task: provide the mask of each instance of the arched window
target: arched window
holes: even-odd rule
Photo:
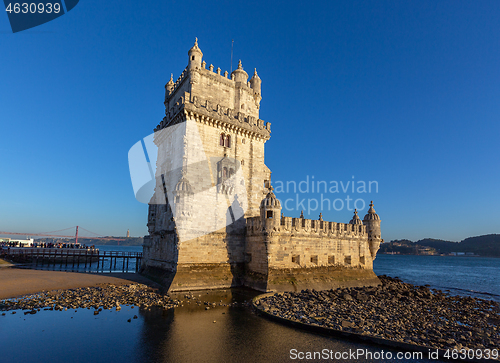
[[[234,173],[234,169],[232,168],[230,168],[229,171],[229,177],[232,177]]]
[[[223,134],[221,134],[220,137],[220,146],[224,146],[225,139],[225,135]]]
[[[228,173],[227,167],[224,167],[223,170],[223,178],[226,178]]]
[[[224,146],[226,147],[230,147],[230,135],[226,135],[225,142]]]

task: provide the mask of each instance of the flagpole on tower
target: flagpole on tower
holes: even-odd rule
[[[234,43],[234,39],[232,40],[231,51],[231,62],[230,73],[232,73],[233,56],[233,49]]]

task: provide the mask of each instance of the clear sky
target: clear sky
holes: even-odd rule
[[[233,70],[239,58],[250,75],[256,66],[262,81],[261,119],[272,123],[272,137],[266,144],[266,163],[272,171],[272,183],[309,180],[339,182],[339,193],[324,193],[323,198],[374,200],[375,208],[382,220],[382,237],[386,240],[405,238],[414,239],[429,237],[458,241],[470,236],[499,232],[500,178],[500,1],[289,1],[237,2],[130,0],[111,1],[83,0],[67,15],[38,27],[12,34],[6,13],[0,15],[0,171],[0,231],[45,232],[78,225],[103,235],[124,235],[129,228],[132,236],[146,235],[147,206],[135,200],[129,175],[127,153],[134,143],[149,135],[164,115],[164,86],[172,72],[176,79],[188,63],[187,52],[197,36],[207,64],[230,71],[231,42],[234,38]],[[378,193],[372,185],[372,193],[343,192],[340,184],[355,181],[377,181]],[[343,210],[323,210],[324,219],[347,223],[354,213],[345,204]],[[293,199],[284,215],[298,217],[296,194],[277,192],[281,200]],[[299,194],[299,200],[316,199],[320,201],[321,194],[311,192]],[[320,209],[305,212],[306,217],[317,218]]]

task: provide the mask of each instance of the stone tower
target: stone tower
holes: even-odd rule
[[[156,168],[154,194],[149,203],[148,226],[149,235],[144,238],[141,272],[154,278],[171,291],[225,288],[243,285],[264,291],[297,291],[308,288],[329,289],[341,286],[367,286],[381,283],[373,272],[373,262],[380,244],[380,220],[371,203],[367,214],[361,222],[356,209],[350,224],[324,221],[321,213],[317,220],[305,219],[303,213],[298,219],[281,215],[281,203],[274,193],[270,181],[271,174],[264,162],[264,144],[270,137],[270,124],[259,119],[262,83],[256,69],[249,80],[240,60],[237,68],[231,74],[206,63],[196,40],[188,55],[187,66],[175,82],[172,75],[165,86],[165,116],[155,129],[153,141],[157,148]]]
[[[263,229],[266,231],[272,231],[278,229],[281,223],[281,205],[280,201],[276,197],[273,192],[273,188],[269,186],[269,190],[265,198],[261,200],[260,211],[260,217],[263,224]]]
[[[264,144],[270,137],[270,124],[259,119],[259,112],[261,97],[261,80],[256,71],[250,80],[240,61],[237,68],[231,74],[230,80],[227,72],[222,73],[219,67],[215,72],[212,64],[207,68],[197,41],[188,52],[188,65],[174,84],[173,76],[165,86],[165,117],[155,129],[156,132],[185,121],[193,121],[196,125],[196,137],[200,137],[200,144],[195,143],[188,149],[203,148],[205,159],[214,158],[216,163],[225,157],[232,161],[234,174],[241,166],[245,182],[248,206],[245,216],[258,216],[260,203],[263,196],[263,181],[270,181],[270,172],[264,163]],[[207,164],[211,181],[204,177],[202,182],[209,182],[211,186],[219,184],[217,179],[228,176],[222,174],[225,169],[217,170],[217,165],[212,161]],[[187,176],[195,194],[200,186]],[[189,157],[188,164],[201,161],[195,154]]]
[[[176,277],[173,285],[184,286],[197,275],[195,284],[200,288],[218,281],[220,287],[230,286],[237,266],[245,261],[245,218],[259,216],[261,202],[266,193],[264,186],[270,183],[270,171],[264,163],[264,144],[270,137],[270,125],[259,118],[261,96],[261,80],[256,71],[250,80],[240,61],[237,68],[230,75],[211,65],[207,67],[197,40],[188,53],[187,66],[175,82],[172,75],[165,86],[165,116],[155,129],[154,142],[158,148],[155,194],[150,203],[148,222],[149,235],[144,240],[144,258],[142,268],[144,272],[169,271]]]
[[[378,250],[382,241],[381,238],[381,232],[380,225],[381,221],[378,215],[375,211],[373,207],[373,201],[370,202],[370,207],[366,215],[364,216],[363,223],[366,226],[368,234],[368,241],[371,255],[374,260]]]

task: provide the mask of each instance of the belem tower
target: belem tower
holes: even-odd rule
[[[157,152],[154,194],[149,204],[148,234],[144,239],[141,272],[161,283],[170,291],[224,288],[239,286],[246,286],[263,291],[291,291],[309,288],[328,289],[344,286],[366,286],[380,283],[373,271],[373,263],[381,241],[380,220],[371,203],[367,213],[361,221],[356,212],[349,224],[324,221],[321,215],[315,220],[282,216],[280,201],[276,198],[271,185],[271,172],[264,162],[264,147],[271,135],[271,124],[260,119],[261,81],[256,70],[250,80],[240,61],[237,68],[231,74],[206,63],[197,42],[188,52],[188,64],[175,83],[172,77],[165,87],[165,116],[155,129],[154,138]]]

